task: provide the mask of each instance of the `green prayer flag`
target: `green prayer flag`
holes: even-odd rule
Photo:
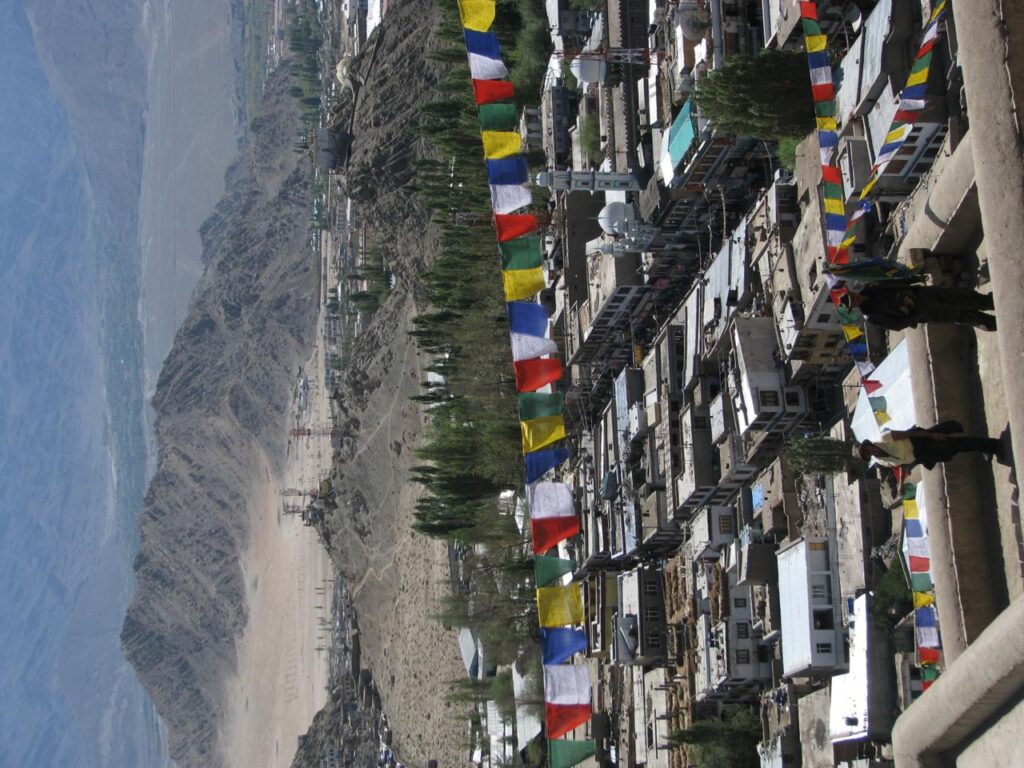
[[[913,591],[928,591],[933,590],[934,586],[928,573],[911,573],[911,587]]]
[[[538,556],[534,559],[536,587],[543,587],[553,585],[561,576],[572,573],[574,569],[574,564],[572,560],[549,556]]]
[[[854,309],[850,309],[840,306],[837,309],[837,314],[839,319],[842,324],[852,324],[860,322],[860,314],[858,310]]]
[[[596,746],[593,740],[574,740],[557,739],[548,741],[548,768],[570,768],[595,754]]]
[[[916,485],[908,482],[904,484],[902,498],[905,500],[912,500],[916,498]]]
[[[531,392],[519,394],[518,398],[520,421],[529,421],[541,418],[557,416],[563,413],[563,393],[547,393]]]
[[[479,120],[481,130],[500,131],[513,131],[518,129],[518,117],[515,104],[492,103],[479,106]]]
[[[543,262],[542,252],[539,238],[535,236],[525,236],[499,243],[499,248],[501,253],[503,270],[522,270],[539,268]]]

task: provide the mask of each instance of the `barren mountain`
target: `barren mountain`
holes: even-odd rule
[[[284,66],[268,79],[261,112],[252,125],[249,144],[226,174],[226,195],[201,229],[205,270],[160,376],[155,398],[159,459],[140,518],[141,547],[134,566],[139,584],[121,631],[125,652],[168,727],[171,754],[179,766],[217,766],[215,743],[223,702],[223,680],[234,669],[236,641],[246,624],[245,591],[238,559],[248,537],[245,501],[260,457],[279,467],[286,446],[282,443],[296,370],[313,345],[316,282],[308,242],[308,161],[290,148],[301,126],[298,105],[287,92],[292,80]]]

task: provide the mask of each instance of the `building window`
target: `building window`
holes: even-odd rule
[[[724,515],[719,517],[719,533],[722,535],[731,535],[733,531],[733,525],[731,515]]]
[[[811,591],[812,595],[812,599],[819,600],[823,600],[827,599],[827,590],[825,584],[812,584]]]
[[[643,582],[643,594],[650,596],[656,596],[658,592],[658,584],[656,580],[652,579],[648,579]]]
[[[748,639],[750,635],[750,627],[749,623],[745,622],[738,622],[736,626],[737,634],[737,639]]]
[[[750,664],[750,651],[746,649],[737,649],[735,655],[737,665],[738,664]]]
[[[816,653],[821,654],[831,654],[833,650],[832,643],[817,643],[815,647],[816,647]]]
[[[778,407],[780,402],[779,393],[774,390],[759,390],[758,393],[759,402],[762,407]]]
[[[831,313],[820,313],[816,322],[821,323],[828,323],[831,319]]]
[[[801,399],[799,391],[787,391],[785,397],[787,406],[799,407]]]
[[[644,618],[646,622],[657,622],[660,617],[660,612],[657,606],[649,606],[644,609]]]
[[[735,608],[747,608],[747,602],[746,598],[736,598],[732,601]]]
[[[651,634],[646,638],[648,647],[652,649],[661,649],[662,645],[661,636],[657,634]]]
[[[832,610],[815,610],[813,613],[813,622],[815,630],[829,630],[834,629],[834,616]]]

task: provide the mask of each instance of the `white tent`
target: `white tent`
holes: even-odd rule
[[[931,426],[918,424],[914,403],[906,342],[902,341],[871,374],[868,378],[881,384],[881,387],[871,394],[870,398],[885,398],[885,411],[890,420],[883,426],[888,429],[902,430],[917,426]],[[875,441],[881,438],[881,429],[878,424],[868,394],[863,388],[859,394],[858,401],[851,424],[852,430],[858,441],[868,440]]]

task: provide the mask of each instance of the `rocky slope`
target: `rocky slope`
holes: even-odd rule
[[[223,680],[235,665],[235,643],[246,623],[244,588],[238,557],[246,544],[248,513],[244,503],[261,458],[277,467],[285,449],[282,439],[295,371],[313,345],[316,279],[308,245],[308,161],[290,149],[301,123],[297,104],[287,91],[292,82],[284,66],[268,80],[261,112],[252,125],[249,143],[227,173],[225,197],[202,228],[205,271],[161,374],[154,400],[160,456],[140,517],[141,545],[135,564],[138,586],[121,631],[125,652],[168,727],[171,754],[179,766],[216,766],[220,762],[215,750]]]
[[[436,88],[443,66],[426,59],[437,12],[431,0],[399,0],[389,3],[376,53],[360,63],[360,73],[365,79],[352,125],[352,153],[345,185],[366,228],[368,246],[379,249],[398,282],[355,343],[350,367],[334,399],[347,436],[335,457],[334,486],[338,494],[338,509],[326,516],[319,529],[339,573],[347,579],[361,628],[363,668],[372,675],[394,737],[392,747],[406,764],[422,765],[432,758],[449,767],[464,764],[464,718],[444,700],[449,681],[463,675],[455,633],[438,622],[449,582],[446,544],[411,532],[414,504],[422,489],[412,481],[413,451],[425,424],[422,413],[410,397],[419,393],[426,363],[408,334],[413,316],[423,308],[421,274],[437,249],[437,237],[408,183],[414,177],[414,161],[432,150],[415,133],[421,103],[441,97]],[[297,768],[316,768],[336,734],[344,731],[336,701],[317,716],[293,765]],[[342,765],[365,767],[359,750],[345,753]],[[342,107],[341,122],[347,126],[352,105]]]

